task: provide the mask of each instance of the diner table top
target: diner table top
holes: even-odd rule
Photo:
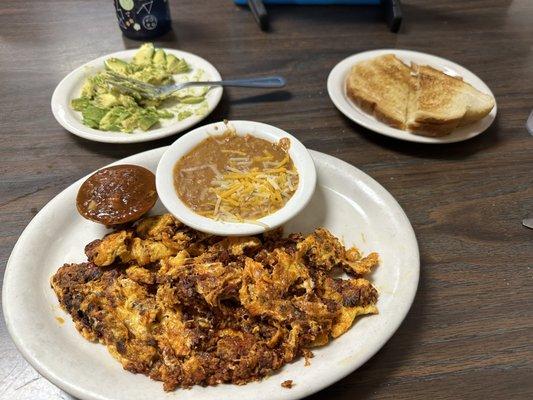
[[[272,124],[293,134],[308,148],[324,152],[352,164],[378,181],[397,199],[410,220],[418,240],[421,259],[420,280],[416,297],[406,320],[381,350],[358,370],[309,399],[533,399],[532,304],[533,231],[522,226],[522,219],[533,216],[533,139],[524,126],[533,104],[533,2],[526,0],[404,0],[404,19],[399,33],[390,33],[377,6],[268,6],[272,29],[261,32],[249,12],[227,0],[174,0],[170,2],[174,31],[153,41],[156,45],[189,51],[209,60],[224,77],[250,77],[256,75],[283,75],[289,83],[283,91],[227,88],[218,107],[202,124],[228,119],[254,120]],[[73,69],[97,57],[123,49],[136,48],[140,43],[121,36],[111,0],[2,0],[0,10],[0,281],[10,253],[23,229],[46,203],[77,179],[117,159],[172,143],[178,136],[138,144],[107,144],[88,141],[70,134],[55,121],[50,108],[51,95],[58,82]],[[381,136],[350,121],[336,109],[327,95],[326,82],[329,71],[341,60],[354,53],[379,48],[413,49],[447,58],[473,71],[493,90],[498,106],[497,119],[485,133],[467,141],[443,146],[414,143]],[[3,321],[0,317],[0,399],[68,399],[72,398],[39,375],[16,350]]]

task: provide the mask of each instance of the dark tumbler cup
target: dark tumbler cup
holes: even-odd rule
[[[132,39],[141,40],[152,38],[165,34],[171,29],[171,21],[168,0],[114,0],[114,3],[119,26],[125,36]]]

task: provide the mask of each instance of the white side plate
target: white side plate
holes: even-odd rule
[[[366,174],[345,162],[311,150],[318,176],[316,191],[309,205],[296,217],[287,223],[286,232],[308,232],[317,227],[323,226],[342,239],[347,246],[356,245],[365,253],[376,251],[380,253],[381,262],[371,278],[379,293],[379,314],[361,318],[343,335],[326,346],[314,350],[315,356],[306,368],[302,359],[287,365],[277,373],[264,380],[241,386],[227,384],[210,387],[197,387],[165,394],[161,382],[154,381],[143,375],[127,372],[111,356],[103,345],[88,342],[76,331],[69,316],[60,309],[55,295],[49,284],[49,279],[63,263],[84,261],[84,245],[107,232],[104,227],[84,219],[76,212],[75,199],[79,187],[85,178],[74,183],[49,202],[35,217],[22,234],[14,248],[7,265],[3,285],[3,309],[8,329],[17,347],[28,361],[45,377],[65,391],[80,399],[101,400],[160,400],[172,398],[187,400],[253,399],[260,400],[302,398],[320,390],[354,371],[376,353],[394,333],[405,317],[415,296],[419,277],[419,253],[416,239],[410,223],[400,206],[386,190]],[[141,165],[155,172],[158,163],[166,148],[158,148],[116,162]],[[291,378],[295,384],[292,389],[281,388],[280,383]],[[164,212],[163,206],[157,204],[154,213]],[[59,324],[55,317],[62,317],[66,323]]]
[[[482,92],[494,96],[488,86],[474,74],[465,68],[449,60],[428,54],[413,51],[392,49],[381,49],[355,54],[339,62],[331,71],[328,77],[327,84],[328,93],[335,106],[347,117],[366,128],[380,134],[399,139],[414,142],[438,144],[463,141],[474,137],[485,131],[493,122],[497,113],[496,105],[486,117],[475,123],[457,129],[449,135],[436,138],[417,135],[409,132],[394,128],[378,120],[373,116],[365,112],[349,98],[346,92],[346,79],[352,67],[359,62],[385,54],[393,54],[408,65],[412,62],[422,65],[428,65],[440,70],[451,76],[461,76],[463,80]]]
[[[169,136],[183,131],[196,124],[212,112],[219,102],[223,92],[222,87],[212,87],[206,96],[208,104],[208,111],[203,115],[195,115],[178,122],[177,118],[160,121],[161,127],[144,131],[138,130],[131,133],[102,131],[88,127],[82,123],[81,114],[70,107],[70,101],[79,96],[83,84],[87,77],[96,73],[104,68],[104,61],[112,57],[130,61],[138,49],[132,49],[106,55],[89,62],[76,69],[65,77],[57,86],[52,97],[51,104],[53,115],[60,124],[71,133],[89,140],[108,143],[131,143],[149,141]],[[204,70],[208,80],[213,81],[221,80],[221,76],[214,66],[204,59],[191,53],[172,49],[164,48],[165,52],[184,59],[194,69],[200,69]]]

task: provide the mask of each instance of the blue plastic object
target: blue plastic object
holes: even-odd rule
[[[379,5],[381,0],[263,0],[263,3],[268,4],[281,4],[304,5]],[[248,0],[234,0],[235,3],[239,5],[246,5]]]

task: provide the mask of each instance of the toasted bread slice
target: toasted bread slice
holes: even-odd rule
[[[392,54],[388,54],[355,64],[352,68],[347,80],[347,93],[352,100],[368,113],[372,114],[378,119],[390,125],[401,129],[405,128],[406,115],[409,96],[409,84],[410,71],[408,67]]]
[[[463,126],[479,121],[491,112],[495,105],[495,101],[493,97],[477,90],[470,85],[465,83],[466,86],[464,94],[469,97],[469,106],[463,118],[460,122],[459,126]]]
[[[419,69],[422,68],[413,62],[411,66],[409,100],[406,118],[406,126],[411,132],[427,136],[437,137],[446,135],[452,132],[459,124],[464,115],[464,110],[456,108],[450,107],[449,101],[431,91],[435,88],[431,82],[432,78],[424,75],[421,77]],[[438,111],[444,112],[443,105],[448,107],[446,115],[439,115]],[[426,109],[421,108],[421,105],[426,107]],[[433,102],[432,106],[428,105]],[[439,89],[434,89],[438,92]]]
[[[411,67],[410,88],[410,95],[406,123],[407,129],[414,133],[427,136],[442,136],[450,133],[459,126],[465,125],[479,120],[488,114],[494,106],[494,101],[492,97],[480,92],[458,77],[453,77],[431,67],[427,66],[419,66],[413,63]]]

